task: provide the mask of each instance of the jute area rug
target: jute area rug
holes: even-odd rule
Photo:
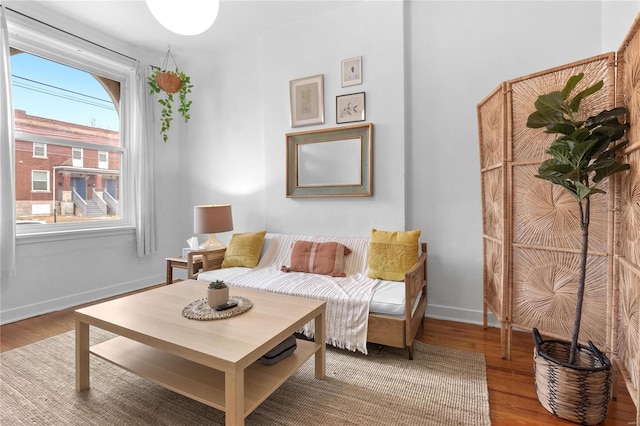
[[[370,347],[369,356],[331,348],[327,350],[326,380],[315,380],[313,358],[246,418],[246,426],[281,425],[472,425],[477,426],[490,425],[488,396],[484,355],[438,347],[416,342],[414,360],[408,360],[406,351],[388,348]],[[91,389],[80,393],[75,392],[74,331],[0,354],[0,422],[2,426],[23,425],[224,425],[224,414],[220,411],[163,388],[96,357],[90,355]],[[112,336],[101,330],[91,327],[92,345]]]

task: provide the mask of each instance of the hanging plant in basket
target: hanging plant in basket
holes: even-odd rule
[[[159,70],[155,75],[155,81],[158,87],[163,91],[167,93],[175,93],[179,91],[183,84],[183,80],[181,76],[176,72],[170,71]]]
[[[627,140],[622,140],[629,125],[620,121],[627,113],[627,109],[623,107],[603,111],[584,120],[579,120],[581,101],[600,90],[605,84],[601,81],[581,91],[571,98],[571,94],[584,76],[582,73],[569,78],[562,90],[539,96],[535,103],[535,111],[528,117],[527,128],[546,128],[545,133],[560,134],[545,152],[552,157],[541,164],[536,177],[564,187],[574,198],[578,205],[582,237],[573,335],[570,342],[559,340],[543,340],[537,329],[533,329],[535,347],[534,360],[536,387],[538,398],[544,407],[558,417],[582,424],[597,424],[606,418],[611,387],[611,362],[589,341],[587,346],[578,344],[586,277],[591,195],[605,192],[596,186],[604,179],[616,173],[629,169],[630,165],[620,161],[619,155],[621,148],[627,144]]]
[[[174,94],[178,92],[179,104],[178,111],[187,123],[190,118],[190,109],[192,101],[187,101],[187,96],[191,91],[193,87],[189,76],[179,70],[169,48],[162,67],[163,68],[155,68],[149,77],[147,82],[151,89],[150,94],[160,94],[162,91],[166,96],[158,99],[158,103],[162,106],[161,115],[161,132],[165,143],[168,139],[168,134],[173,118],[173,112]],[[175,70],[168,70],[166,65],[170,56],[173,61],[175,66]]]

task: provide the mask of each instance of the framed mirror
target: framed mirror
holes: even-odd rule
[[[286,134],[287,156],[286,197],[318,197],[373,196],[373,174],[372,170],[373,152],[373,123],[293,133]]]

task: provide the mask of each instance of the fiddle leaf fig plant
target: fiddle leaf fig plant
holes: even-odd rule
[[[535,103],[535,111],[528,116],[527,127],[535,129],[546,128],[545,133],[559,134],[546,151],[551,157],[540,165],[536,177],[564,187],[576,200],[579,208],[582,237],[581,242],[580,263],[576,310],[568,364],[574,364],[577,353],[585,285],[590,217],[590,196],[605,192],[596,186],[606,178],[616,173],[629,169],[631,165],[621,162],[619,152],[628,142],[623,139],[630,124],[620,121],[628,112],[626,108],[622,107],[602,111],[583,120],[581,118],[580,104],[584,99],[600,90],[604,84],[602,80],[570,97],[572,93],[585,74],[581,73],[569,78],[562,90],[539,96]]]
[[[174,93],[178,93],[179,104],[178,111],[187,123],[190,118],[190,108],[193,101],[187,101],[187,96],[191,91],[193,87],[190,77],[180,70],[170,71],[159,68],[155,68],[151,75],[149,75],[147,82],[150,87],[150,93],[153,94],[165,93],[164,97],[158,98],[158,103],[162,106],[160,122],[161,122],[161,132],[165,143],[168,139],[168,134],[173,118],[173,113]],[[172,81],[168,87],[163,84],[165,80]]]

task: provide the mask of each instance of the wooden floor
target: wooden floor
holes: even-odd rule
[[[479,326],[426,318],[424,327],[418,336],[419,340],[426,343],[469,351],[485,353],[492,425],[497,426],[536,425],[572,425],[572,423],[558,419],[546,411],[537,400],[533,376],[533,343],[529,333],[515,332],[512,341],[512,353],[511,360],[501,360],[500,341],[500,330],[495,328],[484,329]],[[0,327],[0,350],[4,352],[49,337],[72,330],[74,326],[73,308],[5,325]],[[636,425],[636,409],[622,381],[617,384],[617,400],[612,400],[609,406],[609,415],[603,425]]]

